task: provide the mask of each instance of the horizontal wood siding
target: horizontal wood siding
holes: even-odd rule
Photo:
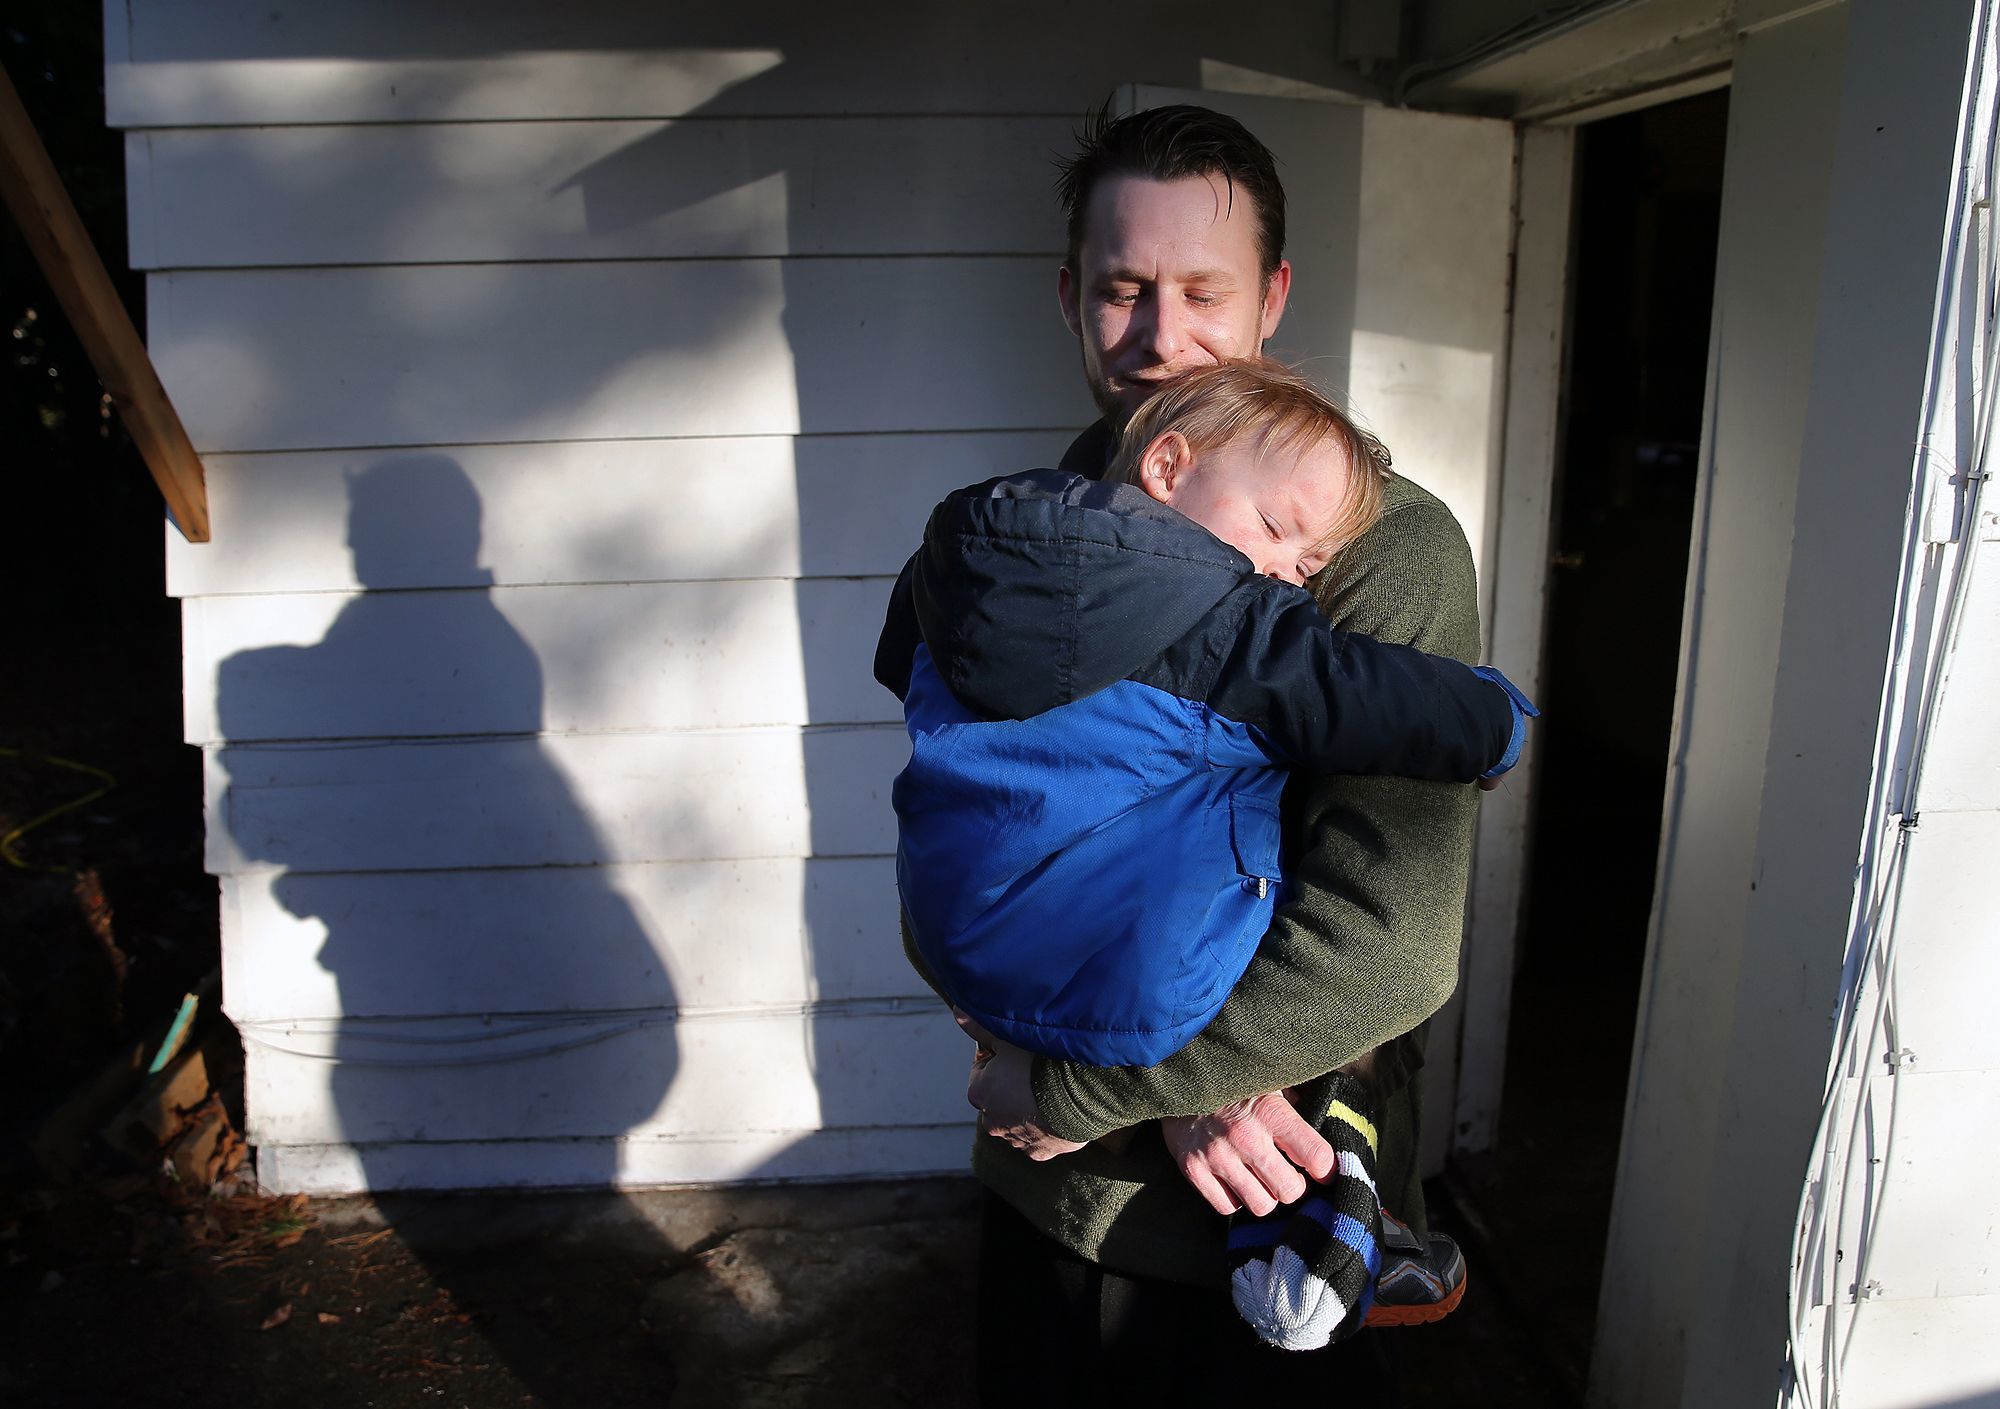
[[[149,272],[149,343],[208,468],[216,542],[170,547],[169,589],[184,599],[186,736],[206,751],[210,866],[223,885],[225,1004],[246,1035],[251,1129],[267,1184],[307,1189],[836,1177],[963,1167],[963,1042],[899,952],[888,785],[907,752],[897,704],[870,675],[884,599],[936,499],[952,487],[1053,460],[1092,414],[1053,295],[1063,231],[1050,161],[1084,111],[1133,79],[1295,92],[1333,79],[1333,12],[1299,0],[1215,25],[1207,5],[1170,0],[1145,20],[1116,5],[655,7],[504,0],[469,11],[358,0],[275,12],[226,0],[107,4],[107,112],[126,131],[133,263]]]
[[[296,871],[413,870],[730,858],[885,855],[895,848],[888,784],[909,754],[899,725],[697,733],[572,734],[502,739],[463,737],[433,742],[314,742],[292,745],[233,745],[211,752],[208,863],[217,874],[281,867]]]
[[[365,1147],[352,1144],[263,1144],[259,1151],[259,1175],[268,1186],[316,1194],[336,1194],[364,1187],[379,1189],[592,1187],[609,1182],[630,1186],[854,1179],[858,1172],[949,1170],[965,1166],[971,1141],[965,1119],[955,1115],[945,1124],[821,1128],[803,1132],[734,1128],[728,1132],[546,1141],[398,1142]]]
[[[762,434],[1047,428],[1088,419],[1073,343],[1057,316],[1048,258],[914,258],[902,259],[639,261],[154,273],[147,284],[153,358],[201,452]]]
[[[192,600],[184,608],[187,737],[194,742],[712,729],[899,721],[898,703],[874,681],[870,667],[892,580],[878,577],[535,587],[385,593],[242,596]],[[512,653],[484,652],[471,659],[445,643],[475,643],[494,630],[517,635],[540,665],[541,681],[514,666]]]
[[[1060,254],[1063,232],[1050,215],[1054,152],[1066,146],[1070,123],[1052,118],[901,117],[830,122],[816,118],[272,127],[143,131],[127,137],[132,265],[136,268],[938,253]]]
[[[927,992],[896,946],[879,940],[896,927],[893,864],[887,857],[818,857],[470,871],[412,871],[389,874],[255,871],[224,877],[221,895],[237,942],[228,949],[225,980],[238,1020],[275,1021],[291,1018],[466,1016],[509,1010],[520,1001],[520,975],[532,973],[542,1011],[676,1010],[681,1013],[923,995]],[[630,907],[645,942],[579,955],[576,922],[609,891]],[[401,964],[349,965],[325,947],[319,917],[339,915]],[[716,933],[717,916],[726,917],[727,933]]]
[[[247,0],[105,0],[108,122],[119,127],[744,116],[920,114],[1079,114],[1122,84],[1139,81],[1290,94],[1339,86],[1336,9],[1299,0],[1239,7],[1222,23],[1209,0],[1152,0],[1141,14],[1128,4],[1028,0],[997,8],[904,0],[714,6],[491,0],[471,9],[380,0],[353,0],[281,10]]]
[[[1056,464],[1070,436],[1066,431],[828,436],[776,436],[455,446],[440,451],[331,451],[207,457],[211,518],[229,535],[225,552],[168,539],[169,588],[179,596],[347,591],[362,587],[350,548],[350,479],[386,469],[371,505],[369,586],[378,589],[570,583],[894,575],[908,556],[936,499],[953,488],[1023,467]],[[438,554],[427,526],[468,508],[481,519],[478,562]],[[470,505],[418,477],[395,472],[415,455],[447,458],[469,485]]]

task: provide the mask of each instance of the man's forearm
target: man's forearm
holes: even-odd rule
[[[1167,1115],[1201,1115],[1233,1101],[1309,1081],[1416,1027],[1445,1003],[1455,985],[1476,791],[1466,786],[1381,779],[1344,779],[1325,785],[1326,803],[1314,826],[1317,844],[1296,870],[1300,899],[1285,907],[1215,1021],[1170,1060],[1150,1068],[1095,1068],[1043,1059],[1035,1064],[1034,1090],[1049,1131],[1068,1139],[1092,1139],[1111,1129]],[[1396,826],[1385,831],[1367,819],[1393,811]]]

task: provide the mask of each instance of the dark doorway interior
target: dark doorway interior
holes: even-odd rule
[[[1548,620],[1533,856],[1511,1014],[1507,1075],[1496,1149],[1457,1168],[1457,1191],[1484,1244],[1493,1281],[1537,1311],[1555,1369],[1580,1386],[1594,1321],[1651,901],[1679,651],[1683,599],[1703,408],[1727,114],[1726,90],[1591,124],[1580,132],[1571,314]]]

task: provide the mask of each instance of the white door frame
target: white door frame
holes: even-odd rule
[[[1571,220],[1575,135],[1570,127],[1526,126],[1518,130],[1514,275],[1503,441],[1490,576],[1485,592],[1486,658],[1498,664],[1534,698],[1540,694],[1570,272]],[[1528,749],[1501,788],[1485,796],[1478,822],[1464,964],[1458,996],[1460,1057],[1448,1144],[1452,1154],[1485,1150],[1495,1139],[1504,1074],[1511,999],[1540,751],[1532,730]]]

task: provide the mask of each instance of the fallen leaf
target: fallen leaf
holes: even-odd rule
[[[317,1314],[318,1323],[324,1326],[339,1324],[342,1319],[338,1314],[322,1311]]]
[[[282,1325],[290,1319],[292,1312],[292,1304],[288,1302],[282,1305],[268,1315],[259,1326],[260,1331],[267,1331]]]

